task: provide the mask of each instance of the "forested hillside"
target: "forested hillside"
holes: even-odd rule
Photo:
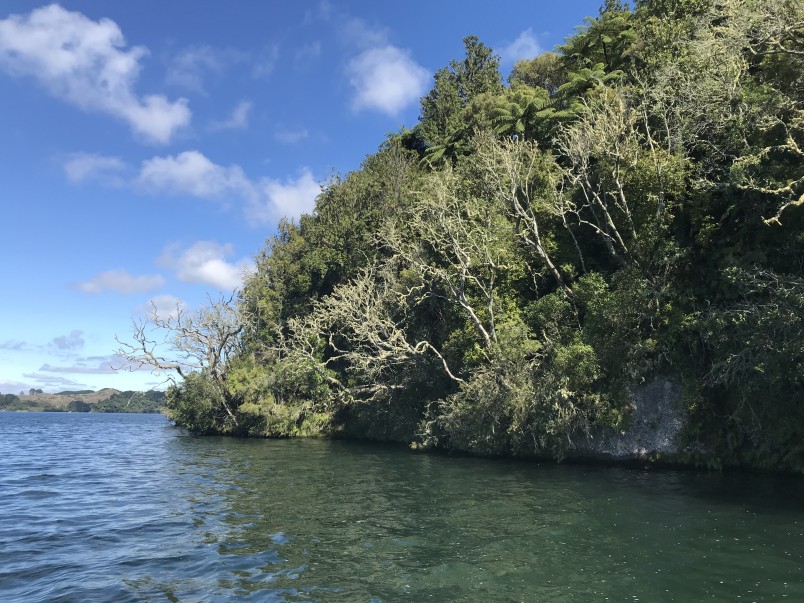
[[[713,466],[737,465],[804,471],[804,11],[799,0],[638,0],[634,6],[611,0],[559,48],[518,64],[504,80],[495,52],[473,36],[465,38],[465,54],[436,73],[432,90],[422,99],[419,124],[389,136],[359,170],[331,180],[322,190],[313,213],[283,224],[258,255],[258,268],[233,304],[215,303],[193,318],[167,319],[179,350],[189,342],[175,321],[194,326],[204,345],[197,368],[167,392],[171,418],[197,432],[265,436],[336,435],[405,441],[419,447],[466,451],[477,454],[560,457],[592,427],[620,428],[630,420],[629,388],[660,376],[682,381],[689,422],[685,461]]]
[[[49,395],[40,389],[32,389],[27,393],[21,391],[19,396],[12,394],[0,395],[0,411],[72,412],[146,413],[159,413],[163,409],[165,401],[165,392],[151,390],[145,392],[131,391],[124,391],[108,388],[97,391],[90,390],[64,391]]]

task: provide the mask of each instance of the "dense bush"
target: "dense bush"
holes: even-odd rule
[[[785,0],[637,1],[634,6],[611,0],[558,50],[517,64],[505,88],[494,52],[474,37],[465,39],[466,55],[436,73],[433,89],[423,98],[420,123],[388,138],[358,171],[333,179],[321,194],[313,214],[283,224],[264,249],[238,300],[242,329],[223,372],[193,373],[167,393],[171,418],[194,431],[271,436],[329,434],[403,439],[421,446],[464,450],[479,454],[561,455],[593,426],[614,427],[628,420],[628,387],[667,372],[684,380],[690,420],[689,439],[697,461],[713,465],[742,464],[780,469],[804,469],[803,343],[804,43],[802,4]]]

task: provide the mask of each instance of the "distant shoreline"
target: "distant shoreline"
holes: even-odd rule
[[[51,394],[38,391],[33,391],[27,394],[0,394],[0,411],[19,412],[81,412],[108,413],[112,412],[127,413],[161,413],[164,406],[165,392],[153,391],[122,391],[111,388],[105,388],[97,391],[85,390],[73,392],[68,391]]]

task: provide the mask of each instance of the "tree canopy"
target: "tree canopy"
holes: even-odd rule
[[[516,64],[504,87],[496,54],[473,35],[464,39],[465,55],[437,72],[415,128],[388,137],[357,171],[331,180],[322,190],[313,213],[283,224],[258,256],[256,273],[248,279],[237,301],[236,326],[219,316],[238,345],[209,357],[168,393],[167,405],[176,421],[197,431],[271,436],[344,434],[482,454],[561,457],[575,440],[595,429],[619,429],[630,420],[629,388],[658,376],[669,376],[684,383],[684,408],[688,418],[686,460],[712,466],[737,465],[804,471],[804,10],[798,0],[640,0],[633,5],[610,0],[556,51]]]

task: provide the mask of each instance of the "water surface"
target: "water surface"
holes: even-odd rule
[[[619,469],[441,457],[374,445],[308,440],[274,441],[192,437],[157,415],[0,413],[0,599],[4,601],[511,601],[804,601],[804,487],[800,479],[749,475]]]

